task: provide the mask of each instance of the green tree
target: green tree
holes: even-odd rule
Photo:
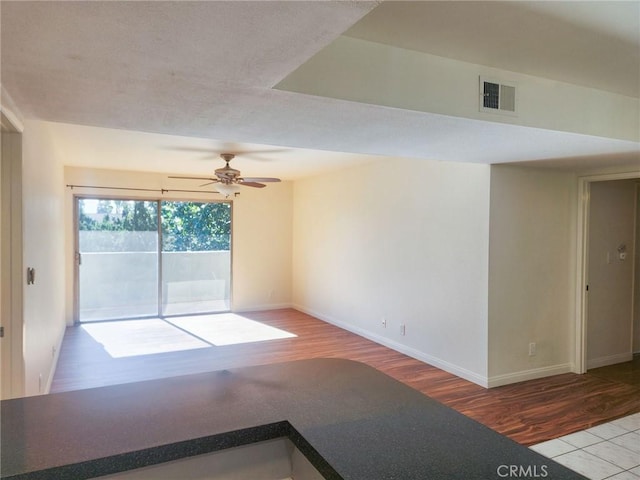
[[[162,211],[163,251],[195,251],[218,250],[230,250],[231,223],[230,204],[224,203],[169,202],[162,202]]]
[[[84,231],[98,230],[96,220],[90,217],[84,213],[84,210],[81,205],[78,217],[79,230]]]
[[[210,203],[161,201],[161,224],[163,236],[163,251],[192,251],[229,250],[231,238],[231,205],[227,203]],[[157,230],[157,201],[99,200],[94,214],[86,214],[85,205],[81,200],[78,220],[79,230],[121,232],[148,232]],[[122,235],[109,237],[113,245],[105,245],[103,251],[121,251]]]
[[[123,217],[122,226],[124,230],[131,231],[157,231],[157,208],[155,202],[143,202],[140,201],[133,203],[133,209],[132,210],[128,204],[126,207],[126,213],[123,209]]]

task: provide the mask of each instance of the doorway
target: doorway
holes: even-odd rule
[[[178,315],[229,311],[231,302],[231,203],[127,199],[83,196],[75,198],[76,268],[76,321],[80,323],[135,318],[153,318]]]
[[[577,279],[575,372],[584,373],[589,370],[632,360],[633,352],[640,348],[640,342],[634,339],[640,332],[640,289],[638,261],[638,244],[640,240],[637,230],[640,226],[638,219],[640,212],[639,203],[638,172],[583,177],[579,179],[579,197]]]

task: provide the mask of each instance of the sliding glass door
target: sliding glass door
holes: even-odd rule
[[[231,211],[229,203],[163,202],[161,206],[162,230],[162,315],[172,315],[221,311],[230,310],[230,295],[231,277],[230,273]]]
[[[231,282],[231,204],[226,202],[211,203],[127,200],[103,198],[77,198],[77,263],[77,319],[82,322],[226,311],[230,310]]]
[[[80,198],[78,204],[77,258],[78,262],[79,321],[86,321],[151,316],[158,313],[158,211],[156,202],[128,200],[115,200]]]

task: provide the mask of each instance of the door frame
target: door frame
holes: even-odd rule
[[[0,270],[2,278],[0,282],[0,312],[1,324],[4,329],[4,338],[0,339],[0,360],[1,366],[0,399],[23,397],[25,387],[23,345],[23,327],[24,318],[23,295],[23,256],[22,233],[22,137],[23,127],[19,119],[2,104],[1,118],[0,163],[0,206],[2,222],[0,241]],[[6,92],[2,90],[3,104]]]
[[[590,210],[590,187],[593,182],[634,179],[640,178],[640,172],[622,172],[618,173],[598,174],[578,176],[577,240],[576,245],[576,278],[575,319],[574,366],[573,371],[580,374],[587,373],[587,338],[588,292],[587,288],[588,282],[589,261],[588,254],[588,242]],[[635,252],[636,256],[640,252]]]

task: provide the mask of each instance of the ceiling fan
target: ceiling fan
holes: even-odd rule
[[[240,186],[245,186],[257,188],[261,188],[265,187],[264,183],[273,182],[280,182],[280,178],[262,177],[242,177],[240,171],[229,166],[231,159],[235,158],[235,154],[229,153],[223,153],[219,156],[225,161],[225,166],[217,169],[214,172],[215,177],[200,177],[178,176],[169,176],[169,178],[200,180],[209,180],[208,182],[201,185],[201,187],[214,184],[217,191],[227,197],[238,192]]]

